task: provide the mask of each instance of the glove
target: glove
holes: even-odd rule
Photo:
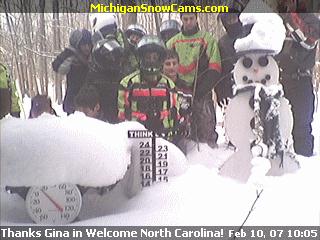
[[[180,120],[179,127],[177,133],[178,135],[186,137],[186,138],[190,136],[191,132],[191,125],[189,121],[188,120],[188,119],[183,118]]]
[[[219,106],[222,107],[225,105],[227,105],[231,97],[233,97],[233,92],[232,88],[233,86],[233,82],[231,79],[227,79],[227,77],[225,80],[220,82],[215,88],[215,92],[217,97],[217,101]]]

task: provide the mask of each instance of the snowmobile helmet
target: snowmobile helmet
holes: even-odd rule
[[[286,21],[286,26],[289,32],[292,39],[299,43],[301,46],[307,49],[314,49],[316,46],[317,42],[320,38],[320,19],[318,15],[314,13],[289,13],[285,19]]]
[[[123,57],[124,50],[120,45],[115,39],[105,39],[98,41],[93,49],[92,54],[92,60],[95,65],[102,71],[106,70],[111,71],[120,71]]]
[[[125,32],[126,36],[128,39],[130,44],[133,44],[131,45],[136,46],[143,36],[147,34],[146,31],[146,30],[142,25],[138,24],[130,24]],[[136,35],[138,39],[131,39],[132,35]]]
[[[181,31],[181,27],[177,20],[167,20],[163,22],[162,23],[160,27],[160,34],[163,41],[165,42],[167,41]]]
[[[88,30],[84,29],[80,30],[77,29],[71,32],[69,39],[69,44],[73,47],[77,49],[79,49],[80,45],[91,44],[92,44],[92,36],[90,32]]]
[[[155,75],[160,73],[162,68],[163,62],[165,58],[165,46],[162,40],[160,40],[157,36],[145,35],[138,44],[137,47],[137,51],[140,62],[140,68],[143,73],[151,75]]]
[[[111,34],[115,34],[116,30],[117,32],[118,22],[115,13],[96,13],[98,14],[94,14],[91,18],[91,21],[93,33],[94,33],[98,32],[101,36],[103,38],[107,35]]]

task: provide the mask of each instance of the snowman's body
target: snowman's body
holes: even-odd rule
[[[286,154],[288,147],[286,147],[291,139],[291,133],[293,125],[293,119],[290,106],[288,100],[281,96],[275,101],[279,104],[277,108],[278,113],[278,125],[281,141],[284,147],[284,158],[281,160],[277,157],[270,159],[270,154],[264,152],[271,150],[269,146],[264,146],[268,149],[257,153],[257,148],[259,151],[259,141],[263,147],[262,141],[257,134],[255,121],[254,102],[257,96],[257,90],[262,90],[268,94],[269,92],[269,97],[282,89],[279,83],[279,69],[276,62],[273,57],[264,53],[248,53],[238,59],[234,69],[234,75],[236,94],[234,98],[230,101],[226,111],[226,116],[225,123],[227,136],[232,143],[236,146],[237,150],[225,163],[220,170],[221,175],[228,176],[241,181],[247,181],[251,174],[252,165],[251,160],[255,157],[264,157],[269,159],[271,164],[271,168],[268,174],[275,175],[280,175],[286,172],[290,172],[298,168],[296,161]],[[283,167],[279,167],[280,163],[283,163]]]

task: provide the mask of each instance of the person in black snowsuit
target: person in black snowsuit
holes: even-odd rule
[[[315,96],[313,90],[313,84],[312,80],[316,54],[317,42],[320,38],[320,21],[319,17],[312,13],[299,14],[297,13],[290,13],[286,14],[281,14],[288,29],[288,36],[281,52],[277,57],[280,69],[280,80],[284,88],[285,97],[289,100],[292,107],[293,116],[294,120],[293,133],[294,146],[296,153],[305,156],[312,156],[314,147],[314,138],[312,134],[312,128],[311,124],[313,120]]]
[[[220,52],[221,59],[222,71],[221,77],[219,81],[215,87],[215,91],[217,96],[217,101],[220,107],[223,105],[223,102],[227,103],[228,99],[232,97],[233,95],[232,87],[234,83],[232,76],[233,69],[238,57],[234,48],[234,44],[237,39],[245,37],[250,31],[252,25],[242,26],[239,17],[245,6],[245,4],[238,1],[229,1],[229,13],[220,13],[217,18],[220,20],[226,31],[226,33],[219,39],[218,44]]]
[[[74,102],[74,98],[78,93],[80,89],[83,85],[87,74],[89,69],[88,64],[92,48],[92,36],[90,32],[85,29],[80,30],[75,30],[70,34],[69,40],[70,46],[66,47],[64,51],[60,53],[52,63],[52,67],[54,71],[62,75],[66,75],[67,83],[66,93],[64,98],[63,105],[63,109],[68,115],[74,113],[75,109]]]
[[[87,75],[86,81],[88,85],[94,86],[97,90],[100,98],[101,116],[98,118],[109,123],[118,123],[118,112],[117,103],[119,83],[123,76],[123,71],[122,64],[124,56],[124,50],[116,40],[110,35],[105,39],[101,40],[96,43],[93,49],[92,54],[92,61],[90,65],[90,69]]]

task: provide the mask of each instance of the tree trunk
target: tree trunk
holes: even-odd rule
[[[156,28],[156,32],[157,36],[161,37],[160,36],[160,24],[161,24],[160,22],[159,13],[155,13],[153,14]]]
[[[137,22],[137,13],[126,13],[128,14],[124,14],[120,15],[122,16],[122,26],[123,30],[127,29],[127,27],[131,24],[136,24]]]
[[[28,71],[29,93],[31,97],[35,96],[39,92],[38,89],[37,76],[33,57],[33,53],[29,50],[25,49],[26,62],[28,63]],[[31,38],[31,29],[32,29],[30,20],[29,15],[32,13],[24,13],[23,16],[23,23],[25,39],[25,46],[30,49],[33,49],[33,46]]]
[[[61,41],[60,26],[59,11],[58,13],[59,2],[56,0],[54,0],[53,3],[53,12],[54,10],[53,17],[53,37],[54,41],[53,43],[55,52],[59,52],[61,50],[60,45],[61,47]],[[55,93],[55,99],[60,105],[62,102],[62,83],[57,74],[54,75]]]
[[[47,94],[48,92],[48,82],[47,57],[45,56],[41,56],[40,58],[39,56],[40,62],[40,80],[41,86],[40,84],[41,93],[43,94]],[[46,51],[46,39],[45,20],[44,13],[40,13],[39,19],[40,21],[39,25],[40,29],[40,51],[43,53],[47,52]]]
[[[16,30],[15,32],[12,31],[13,27],[12,28],[13,23],[11,19],[8,14],[8,10],[6,5],[5,7],[6,21],[10,35],[11,43],[11,47],[13,50],[14,60],[15,58],[16,69],[18,74],[18,78],[20,82],[21,85],[19,86],[24,86],[24,84],[21,84],[24,79],[25,79],[22,73],[22,63],[23,63],[22,61],[18,61],[18,57],[19,55],[17,54],[18,44],[17,42],[19,38],[18,38]],[[22,96],[24,96],[24,91],[22,92],[21,90]],[[14,69],[14,68],[12,65],[12,73]],[[14,81],[14,77],[12,75],[12,77]],[[21,64],[19,64],[20,62]],[[21,65],[21,69],[20,67]]]

